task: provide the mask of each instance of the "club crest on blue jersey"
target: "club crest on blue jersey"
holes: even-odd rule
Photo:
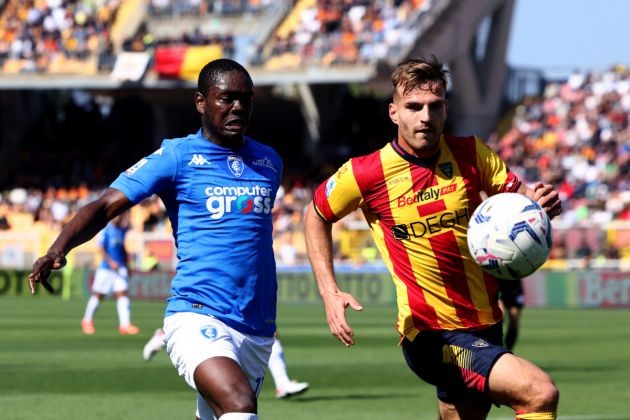
[[[243,174],[244,170],[243,160],[241,156],[235,155],[229,155],[227,158],[227,163],[228,167],[231,172],[235,177],[239,177]]]
[[[218,333],[216,326],[212,325],[208,325],[201,328],[200,331],[203,336],[209,339],[213,340],[217,337]]]

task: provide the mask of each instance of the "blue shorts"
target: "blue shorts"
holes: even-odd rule
[[[410,369],[426,382],[436,386],[439,400],[451,404],[466,400],[471,401],[481,412],[489,412],[493,402],[487,392],[488,377],[493,366],[500,356],[511,352],[502,346],[502,335],[501,322],[482,330],[424,331],[418,334],[413,342],[404,337],[402,344],[403,354]]]

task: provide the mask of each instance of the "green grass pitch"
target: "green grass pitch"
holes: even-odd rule
[[[194,419],[194,394],[177,374],[165,353],[158,354],[149,364],[142,360],[141,351],[145,342],[162,321],[163,302],[132,301],[132,319],[142,330],[140,335],[120,337],[117,332],[115,305],[110,299],[102,305],[95,318],[96,334],[90,337],[82,335],[79,324],[85,302],[24,297],[20,298],[2,297],[0,301],[0,418],[10,420],[29,419],[48,420],[67,419]],[[352,313],[349,318],[356,333],[356,346],[346,349],[329,334],[322,306],[280,306],[278,323],[290,377],[311,383],[311,389],[301,396],[285,401],[275,400],[272,377],[267,375],[259,401],[261,419],[294,419],[315,420],[378,419],[417,420],[436,418],[435,391],[412,374],[405,365],[394,329],[395,309],[388,307],[366,307],[362,313]],[[551,374],[561,390],[560,419],[630,419],[630,310],[525,309],[520,340],[515,351],[541,366]],[[513,419],[510,409],[493,408],[489,419]]]

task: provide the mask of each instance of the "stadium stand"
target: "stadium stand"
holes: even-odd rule
[[[352,1],[326,0],[271,1],[267,0],[152,0],[101,0],[95,1],[73,0],[8,0],[0,8],[0,67],[4,75],[54,74],[91,76],[95,85],[98,76],[110,75],[118,58],[124,61],[124,66],[133,66],[136,61],[130,59],[129,52],[148,53],[149,57],[142,61],[152,76],[187,80],[198,71],[199,63],[211,57],[228,56],[247,65],[258,66],[265,74],[281,69],[299,69],[304,71],[315,66],[347,66],[350,71],[362,64],[374,65],[380,60],[397,60],[414,44],[424,26],[428,25],[451,0]],[[360,77],[361,72],[355,71],[355,78]],[[116,80],[125,81],[117,75]]]
[[[565,82],[548,82],[541,97],[527,96],[506,114],[507,123],[502,132],[495,132],[487,141],[506,160],[512,169],[527,181],[540,178],[557,186],[565,203],[564,214],[554,221],[555,244],[552,259],[601,261],[618,257],[630,259],[630,120],[630,71],[625,66],[618,66],[600,74],[574,74]],[[22,178],[15,179],[24,186],[5,190],[1,196],[0,221],[0,245],[11,246],[7,233],[29,236],[32,245],[37,242],[33,237],[33,226],[37,226],[36,232],[48,232],[38,238],[50,237],[77,208],[96,195],[113,175],[109,173],[91,186],[80,182],[85,173],[94,172],[94,162],[85,168],[75,167],[76,178],[61,177],[61,172],[72,173],[68,167],[60,166],[58,174],[49,174],[49,179],[66,180],[42,189],[42,175],[22,169]],[[274,210],[274,227],[278,260],[282,264],[292,264],[306,261],[302,229],[302,210],[311,198],[313,186],[329,174],[329,168],[323,166],[317,174],[290,170],[285,175],[285,185]],[[358,213],[335,227],[342,232],[335,246],[335,257],[341,260],[356,262],[378,261],[367,227]],[[159,201],[153,199],[136,208],[132,217],[137,235],[148,232],[169,237],[169,227]],[[360,108],[355,115],[348,113],[346,123],[359,124],[365,116],[358,102],[348,108]],[[110,162],[111,157],[99,156],[95,147],[93,161]],[[354,154],[352,143],[347,143],[348,154]],[[82,155],[77,161],[88,159]],[[55,165],[45,165],[49,170]],[[82,260],[89,264],[89,257]]]
[[[108,38],[110,29],[119,6],[118,0],[104,0],[93,2],[70,1],[66,0],[35,1],[7,0],[2,7],[0,17],[0,63],[4,74],[19,73],[84,74],[93,76],[98,70],[98,57]]]
[[[261,63],[268,71],[296,67],[322,66],[326,67],[340,65],[372,64],[392,56],[392,49],[402,49],[401,44],[409,44],[415,41],[418,34],[410,29],[421,14],[431,9],[431,0],[405,0],[393,3],[357,1],[349,2],[334,0],[299,0],[273,35],[270,41],[259,52],[254,62]]]
[[[252,66],[257,85],[273,86],[288,77],[287,68],[306,72],[318,83],[335,73],[335,82],[362,81],[367,73],[360,70],[382,61],[403,58],[424,30],[450,4],[450,0],[347,1],[333,0],[125,0],[0,0],[0,67],[2,75],[46,75],[29,81],[46,89],[56,74],[73,74],[87,77],[67,79],[64,89],[78,87],[85,79],[92,92],[63,90],[49,95],[31,95],[29,109],[36,108],[28,121],[33,126],[21,128],[14,156],[0,175],[0,254],[17,247],[15,238],[23,238],[27,263],[78,207],[99,193],[129,162],[119,157],[141,156],[150,151],[156,137],[165,136],[158,117],[171,112],[171,108],[148,109],[152,96],[129,98],[122,94],[98,91],[97,75],[108,77],[122,57],[141,71],[135,81],[147,75],[168,80],[190,79],[210,57],[229,56]],[[540,178],[559,187],[566,205],[564,215],[554,222],[556,237],[553,259],[630,258],[630,133],[628,117],[630,110],[630,71],[621,65],[601,74],[574,74],[565,82],[548,82],[542,96],[529,96],[513,107],[487,141],[525,181]],[[279,100],[264,102],[252,128],[260,138],[278,143],[278,151],[288,156],[285,191],[276,206],[274,224],[279,262],[287,264],[305,262],[300,213],[312,194],[312,187],[331,173],[329,169],[352,155],[372,150],[391,136],[385,110],[387,98],[337,85],[319,92],[335,106],[321,107],[320,141],[303,146],[299,133],[303,121]],[[334,250],[338,259],[356,262],[377,260],[365,222],[358,213],[335,227],[343,232]],[[136,239],[148,234],[169,238],[169,227],[158,201],[149,200],[132,213]],[[269,128],[267,120],[277,113],[287,116],[285,126]],[[256,93],[266,101],[271,96],[270,88]],[[88,265],[93,263],[87,251],[79,260]],[[334,71],[339,68],[348,69],[347,80]],[[84,141],[85,133],[90,133],[90,142]]]

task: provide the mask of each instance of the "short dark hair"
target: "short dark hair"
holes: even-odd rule
[[[418,59],[408,59],[397,65],[392,75],[392,83],[395,94],[398,87],[402,87],[402,93],[406,94],[413,90],[418,88],[427,87],[432,90],[435,84],[441,85],[445,93],[448,86],[448,77],[449,71],[443,68],[443,64],[432,54],[429,59],[420,58]]]
[[[238,71],[246,75],[251,81],[251,77],[247,70],[240,64],[233,60],[225,58],[221,58],[212,61],[206,64],[200,72],[198,79],[198,90],[204,97],[207,96],[210,86],[218,82],[219,75],[233,71]]]

